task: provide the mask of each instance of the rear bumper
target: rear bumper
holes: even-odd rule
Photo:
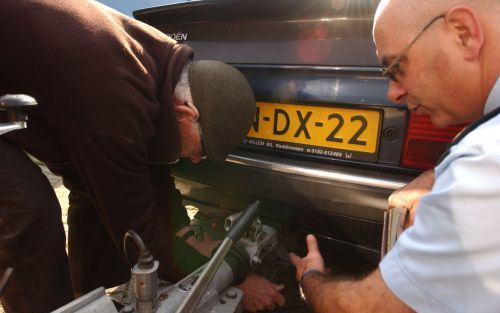
[[[412,178],[407,176],[328,164],[319,164],[304,160],[294,160],[286,159],[286,163],[278,156],[265,156],[244,151],[230,156],[224,166],[214,166],[208,162],[203,162],[194,166],[188,162],[183,162],[175,166],[176,185],[181,191],[187,202],[199,207],[221,208],[236,212],[255,200],[261,200],[260,216],[287,226],[302,233],[315,233],[327,248],[325,259],[338,259],[339,253],[354,262],[358,257],[363,259],[359,262],[373,265],[377,264],[380,256],[384,211],[387,207],[387,198],[391,192],[407,183]]]

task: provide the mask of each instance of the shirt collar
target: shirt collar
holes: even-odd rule
[[[500,107],[500,77],[497,77],[497,79],[490,92],[485,105],[483,114],[486,114],[492,111],[498,107]]]

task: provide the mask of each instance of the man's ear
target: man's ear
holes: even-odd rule
[[[198,113],[190,107],[187,105],[175,105],[174,108],[178,120],[180,120],[184,118],[186,118],[192,121],[196,121],[198,118]]]
[[[451,30],[457,35],[459,45],[464,52],[464,56],[466,60],[472,60],[478,58],[484,42],[484,30],[475,11],[471,8],[464,5],[456,6],[449,10],[445,17],[447,21],[452,28]]]

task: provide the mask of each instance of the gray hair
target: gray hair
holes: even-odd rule
[[[196,112],[196,113],[199,118],[199,112],[193,102],[191,91],[189,83],[189,72],[191,65],[192,61],[188,61],[183,69],[178,82],[175,87],[174,92],[174,98],[187,105]]]

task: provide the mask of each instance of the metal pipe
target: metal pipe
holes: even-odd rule
[[[0,280],[0,296],[1,296],[6,285],[13,271],[13,268],[11,267],[7,267],[7,268],[2,276]]]

